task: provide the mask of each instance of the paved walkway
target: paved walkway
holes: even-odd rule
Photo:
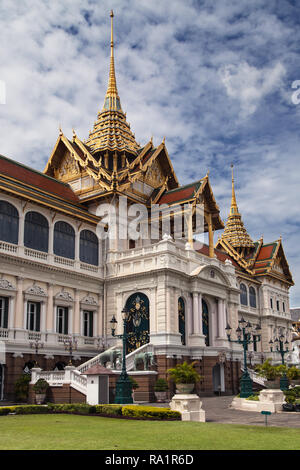
[[[256,425],[265,426],[265,417],[260,412],[236,410],[229,408],[234,396],[222,396],[220,397],[201,397],[202,407],[205,410],[206,422],[223,423],[233,424]],[[267,426],[274,426],[300,428],[300,412],[281,412],[279,413],[273,413],[267,417]],[[168,406],[168,404],[152,404],[150,406]]]
[[[205,411],[206,415],[206,422],[235,424],[254,425],[265,426],[265,417],[258,412],[244,411],[236,410],[229,408],[234,396],[223,396],[221,397],[201,397],[202,407]],[[279,413],[273,413],[267,418],[268,426],[274,426],[287,427],[300,428],[300,412],[281,412]],[[163,407],[168,406],[168,403],[155,403],[147,405]],[[11,402],[0,402],[0,406],[10,405],[14,404]]]

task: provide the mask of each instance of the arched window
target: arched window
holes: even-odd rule
[[[88,230],[82,230],[80,233],[80,260],[86,263],[98,266],[98,251],[99,253],[98,244],[98,239],[96,235],[92,232]]]
[[[49,225],[47,219],[41,214],[37,212],[28,212],[25,217],[24,228],[24,246],[37,250],[45,252],[48,252],[48,247]]]
[[[149,342],[149,300],[147,296],[143,293],[137,292],[129,297],[126,303],[126,307],[129,313],[126,328],[128,336],[127,341],[127,354]]]
[[[71,225],[63,221],[55,222],[54,231],[54,247],[53,245],[54,254],[67,258],[74,259],[75,257],[75,231]]]
[[[17,209],[11,204],[7,202],[2,200],[0,203],[0,240],[8,242],[14,244],[18,244],[19,217]]]
[[[256,308],[257,304],[256,306],[256,292],[254,288],[254,287],[251,286],[249,289],[249,293],[250,307]]]
[[[202,298],[202,323],[203,333],[205,336],[205,342],[206,346],[209,346],[209,315],[207,303]]]
[[[240,303],[243,305],[248,305],[248,295],[246,285],[242,283],[241,285],[240,283]]]
[[[178,316],[179,328],[179,332],[181,335],[181,341],[182,345],[185,345],[186,344],[185,335],[185,305],[184,300],[181,296],[178,300]]]

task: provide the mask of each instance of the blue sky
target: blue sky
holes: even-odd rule
[[[86,139],[98,112],[102,107],[108,79],[110,28],[109,10],[114,9],[115,51],[117,83],[122,105],[138,142],[143,145],[153,136],[154,145],[158,145],[164,137],[177,174],[182,184],[201,178],[209,169],[212,187],[224,221],[227,217],[231,196],[230,163],[234,163],[238,205],[248,231],[255,240],[263,234],[265,242],[276,240],[282,234],[284,247],[296,285],[291,290],[291,306],[300,306],[300,258],[298,250],[300,219],[299,205],[300,193],[300,105],[292,102],[292,82],[300,79],[300,3],[295,1],[245,0],[194,1],[190,0],[100,0],[23,0],[0,0],[0,79],[6,83],[6,105],[0,105],[0,153],[38,169],[43,169],[57,139],[59,124],[67,136],[71,137],[73,127],[81,139]]]

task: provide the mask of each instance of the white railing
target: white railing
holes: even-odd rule
[[[266,379],[265,379],[257,374],[256,372],[251,369],[247,368],[249,375],[252,381],[259,384],[260,385],[265,386]],[[244,371],[244,369],[242,366],[241,370]]]
[[[60,387],[65,384],[69,384],[73,388],[85,395],[87,394],[87,377],[79,372],[75,368],[67,366],[65,370],[59,371],[42,371],[41,369],[37,368],[32,369],[31,384],[35,383],[41,378],[45,380],[49,383],[50,387]]]
[[[101,358],[103,357],[104,353],[105,355],[111,351],[119,349],[119,347],[115,346],[112,347],[100,353],[94,357],[82,364],[77,367],[77,371],[83,373],[90,368],[98,364],[101,364]]]
[[[5,328],[0,328],[0,338],[8,338],[9,330]]]
[[[148,343],[135,350],[126,356],[126,367],[127,371],[129,371],[134,369],[134,364],[136,355],[142,353],[150,352],[154,353],[154,348],[152,344]]]
[[[0,251],[2,251],[12,253],[16,253],[18,248],[18,246],[13,244],[2,241],[0,241]]]
[[[25,247],[24,250],[24,254],[29,257],[37,259],[47,260],[48,256],[48,254],[44,252],[31,249]]]

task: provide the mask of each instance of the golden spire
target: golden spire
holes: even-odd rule
[[[238,208],[236,200],[234,185],[234,177],[233,168],[233,164],[231,164],[232,174],[232,196],[231,203],[230,214],[238,214]]]
[[[111,110],[122,111],[121,107],[120,100],[117,89],[115,72],[114,57],[114,51],[113,28],[113,19],[114,15],[112,9],[110,13],[111,21],[111,30],[110,53],[110,62],[109,79],[108,86],[104,102],[103,110],[101,111],[107,110]]]
[[[136,142],[134,134],[132,133],[129,125],[126,120],[126,114],[122,111],[120,100],[117,89],[115,72],[114,57],[113,21],[114,15],[112,9],[110,13],[111,22],[110,58],[109,79],[103,107],[95,123],[93,129],[90,133],[86,143],[91,153],[96,154],[100,152],[116,152],[114,151],[126,152],[135,156],[140,148],[139,144]],[[112,168],[114,165],[108,165]]]
[[[230,211],[223,234],[222,233],[221,239],[226,240],[235,248],[239,251],[242,251],[247,253],[247,249],[253,248],[254,244],[245,227],[242,221],[241,216],[238,210],[235,193],[234,182],[233,168],[233,164],[231,164],[232,174],[232,195]]]

